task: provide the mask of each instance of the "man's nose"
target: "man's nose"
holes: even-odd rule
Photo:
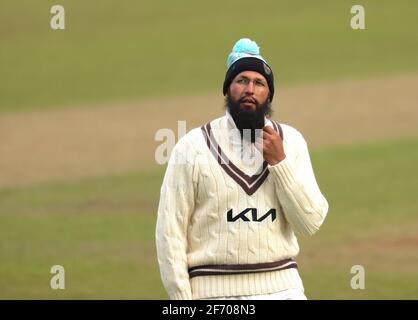
[[[248,94],[253,94],[254,92],[254,85],[253,81],[248,81],[247,86],[246,84],[245,92]]]

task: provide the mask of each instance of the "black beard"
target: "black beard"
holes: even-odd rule
[[[270,116],[272,112],[271,106],[271,102],[267,99],[265,103],[261,104],[260,105],[257,101],[255,110],[249,110],[241,107],[241,100],[245,98],[241,98],[239,101],[234,101],[228,94],[225,99],[225,105],[241,134],[241,138],[243,138],[254,143],[257,137],[261,135],[261,130],[265,125],[264,121],[265,116]],[[244,130],[245,128],[247,133],[249,128],[251,134],[244,134]]]

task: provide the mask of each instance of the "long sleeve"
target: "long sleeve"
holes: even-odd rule
[[[195,167],[192,154],[191,149],[187,142],[180,140],[174,149],[169,161],[161,190],[156,230],[156,237],[157,253],[161,276],[164,285],[171,299],[192,299],[192,294],[189,279],[187,261],[187,228],[189,220],[194,208],[195,192],[194,171]]]
[[[295,232],[307,236],[311,236],[319,229],[323,222],[328,211],[328,203],[318,187],[312,167],[310,158],[306,142],[298,132],[298,139],[294,140],[297,150],[296,157],[287,157],[277,164],[273,166],[269,166],[269,170],[273,174],[276,185],[276,193],[282,206],[286,218]]]

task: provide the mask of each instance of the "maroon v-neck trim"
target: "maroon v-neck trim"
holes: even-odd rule
[[[222,150],[215,138],[211,132],[211,127],[210,123],[208,123],[201,127],[202,131],[208,147],[218,163],[227,174],[242,187],[245,192],[249,195],[251,195],[257,191],[258,189],[266,179],[269,174],[269,171],[267,167],[267,163],[264,159],[262,166],[256,171],[261,173],[255,174],[251,176],[247,175],[236,166],[226,155]],[[278,130],[283,140],[283,134],[281,126],[272,121],[274,129],[277,133]]]

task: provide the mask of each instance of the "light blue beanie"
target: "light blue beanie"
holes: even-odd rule
[[[267,81],[270,92],[270,101],[272,101],[274,94],[274,79],[273,72],[264,59],[260,54],[260,49],[257,43],[247,38],[242,38],[235,43],[232,50],[227,59],[227,70],[223,86],[223,94],[226,95],[230,85],[235,76],[244,71],[254,71],[263,75]]]

